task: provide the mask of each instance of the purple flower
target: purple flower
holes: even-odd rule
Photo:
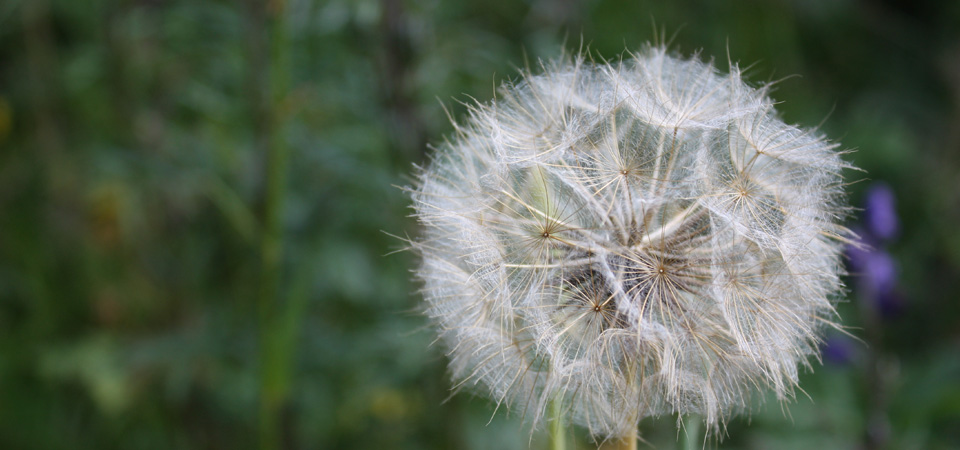
[[[821,348],[823,357],[825,361],[834,365],[842,366],[850,363],[854,359],[856,352],[853,342],[850,338],[842,335],[837,334],[831,336],[826,339]]]
[[[877,295],[882,295],[892,292],[896,285],[897,279],[897,270],[895,262],[891,256],[885,250],[875,250],[868,253],[864,259],[863,263],[861,280],[866,284],[866,290]]]
[[[882,318],[891,319],[900,315],[904,309],[904,299],[900,291],[892,288],[890,291],[878,293],[874,299],[880,315]]]
[[[889,185],[881,182],[873,184],[868,190],[866,195],[864,215],[864,221],[868,232],[881,240],[888,240],[896,236],[899,229],[899,221],[896,212],[895,197],[893,192]]]
[[[876,243],[872,242],[871,237],[867,234],[858,226],[855,226],[850,228],[855,238],[856,243],[852,243],[847,245],[845,252],[848,258],[850,268],[850,272],[854,275],[859,275],[863,272],[871,253],[875,251]]]
[[[885,318],[891,318],[899,315],[903,308],[903,299],[897,288],[899,271],[895,259],[883,247],[871,233],[854,226],[853,231],[857,239],[857,243],[848,245],[846,249],[849,265],[850,274],[855,277],[856,289],[862,300],[867,302]]]

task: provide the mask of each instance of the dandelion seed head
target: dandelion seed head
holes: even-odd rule
[[[564,412],[598,437],[628,436],[644,417],[698,412],[713,431],[719,431],[727,418],[748,408],[751,394],[769,388],[781,399],[792,398],[799,368],[816,352],[820,330],[835,318],[833,298],[841,286],[839,256],[845,231],[837,222],[845,215],[841,171],[846,167],[833,144],[817,132],[788,125],[778,117],[765,85],[755,89],[743,82],[736,66],[725,75],[697,58],[682,59],[659,47],[649,47],[619,62],[598,65],[579,58],[558,61],[501,88],[495,101],[472,106],[454,136],[436,148],[413,193],[414,208],[424,232],[412,245],[423,257],[416,274],[422,281],[427,310],[448,353],[456,387],[474,386],[538,423],[544,419],[550,402],[561,401]]]

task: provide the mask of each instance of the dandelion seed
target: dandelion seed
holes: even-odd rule
[[[765,85],[754,89],[743,82],[735,65],[726,76],[700,60],[676,58],[659,47],[649,47],[618,64],[593,64],[581,58],[548,64],[542,72],[501,88],[497,101],[472,107],[454,137],[436,149],[412,194],[424,235],[412,245],[423,257],[416,274],[423,281],[427,310],[449,352],[451,370],[459,386],[475,385],[496,400],[523,411],[535,424],[543,421],[557,400],[570,418],[600,438],[630,437],[645,416],[700,413],[710,430],[717,433],[729,416],[745,409],[757,388],[773,390],[780,399],[791,398],[799,370],[817,350],[819,330],[836,318],[832,298],[840,288],[842,237],[846,232],[837,222],[844,214],[841,170],[847,167],[832,144],[816,132],[787,125],[778,118]]]

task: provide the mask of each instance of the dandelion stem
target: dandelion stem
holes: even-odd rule
[[[562,399],[557,397],[551,403],[550,446],[550,450],[566,450],[565,440],[566,436],[563,415]]]
[[[618,440],[609,442],[601,447],[602,450],[637,450],[637,444],[638,440],[636,427],[634,428],[629,435],[623,436]]]
[[[700,428],[701,428],[701,424],[700,415],[692,414],[688,416],[683,428],[684,432],[683,436],[682,445],[682,450],[697,450],[702,448]]]

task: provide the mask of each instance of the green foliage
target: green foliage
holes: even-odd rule
[[[441,103],[456,117],[466,110],[458,101],[487,100],[501,81],[515,78],[516,69],[582,46],[609,59],[658,37],[663,26],[675,49],[755,64],[749,73],[756,82],[782,79],[774,93],[788,122],[815,124],[856,152],[848,157],[867,173],[850,173],[853,204],[858,204],[867,179],[888,181],[897,196],[902,228],[890,251],[898,263],[904,307],[897,316],[876,320],[858,291],[841,308],[843,323],[868,344],[853,344],[853,361],[820,367],[800,380],[807,395],[781,408],[774,398],[752,417],[732,421],[720,448],[955,448],[960,445],[957,339],[960,283],[960,188],[960,138],[955,131],[960,123],[960,8],[951,2],[843,1],[718,2],[504,1],[299,0],[251,2],[167,0],[9,0],[0,4],[0,448],[145,449],[255,448],[259,409],[265,391],[277,399],[280,442],[284,448],[524,448],[545,446],[542,431],[530,438],[519,414],[494,413],[490,402],[464,394],[448,399],[450,385],[443,354],[433,346],[409,272],[414,260],[395,236],[417,234],[404,193],[412,163],[424,163],[426,145],[452,130]],[[279,145],[289,150],[279,222],[282,233],[278,287],[265,320],[259,305],[269,150]],[[644,422],[641,435],[660,449],[677,445],[673,421]],[[567,443],[589,449],[588,438],[577,433]],[[260,379],[264,362],[272,368],[269,383]]]

